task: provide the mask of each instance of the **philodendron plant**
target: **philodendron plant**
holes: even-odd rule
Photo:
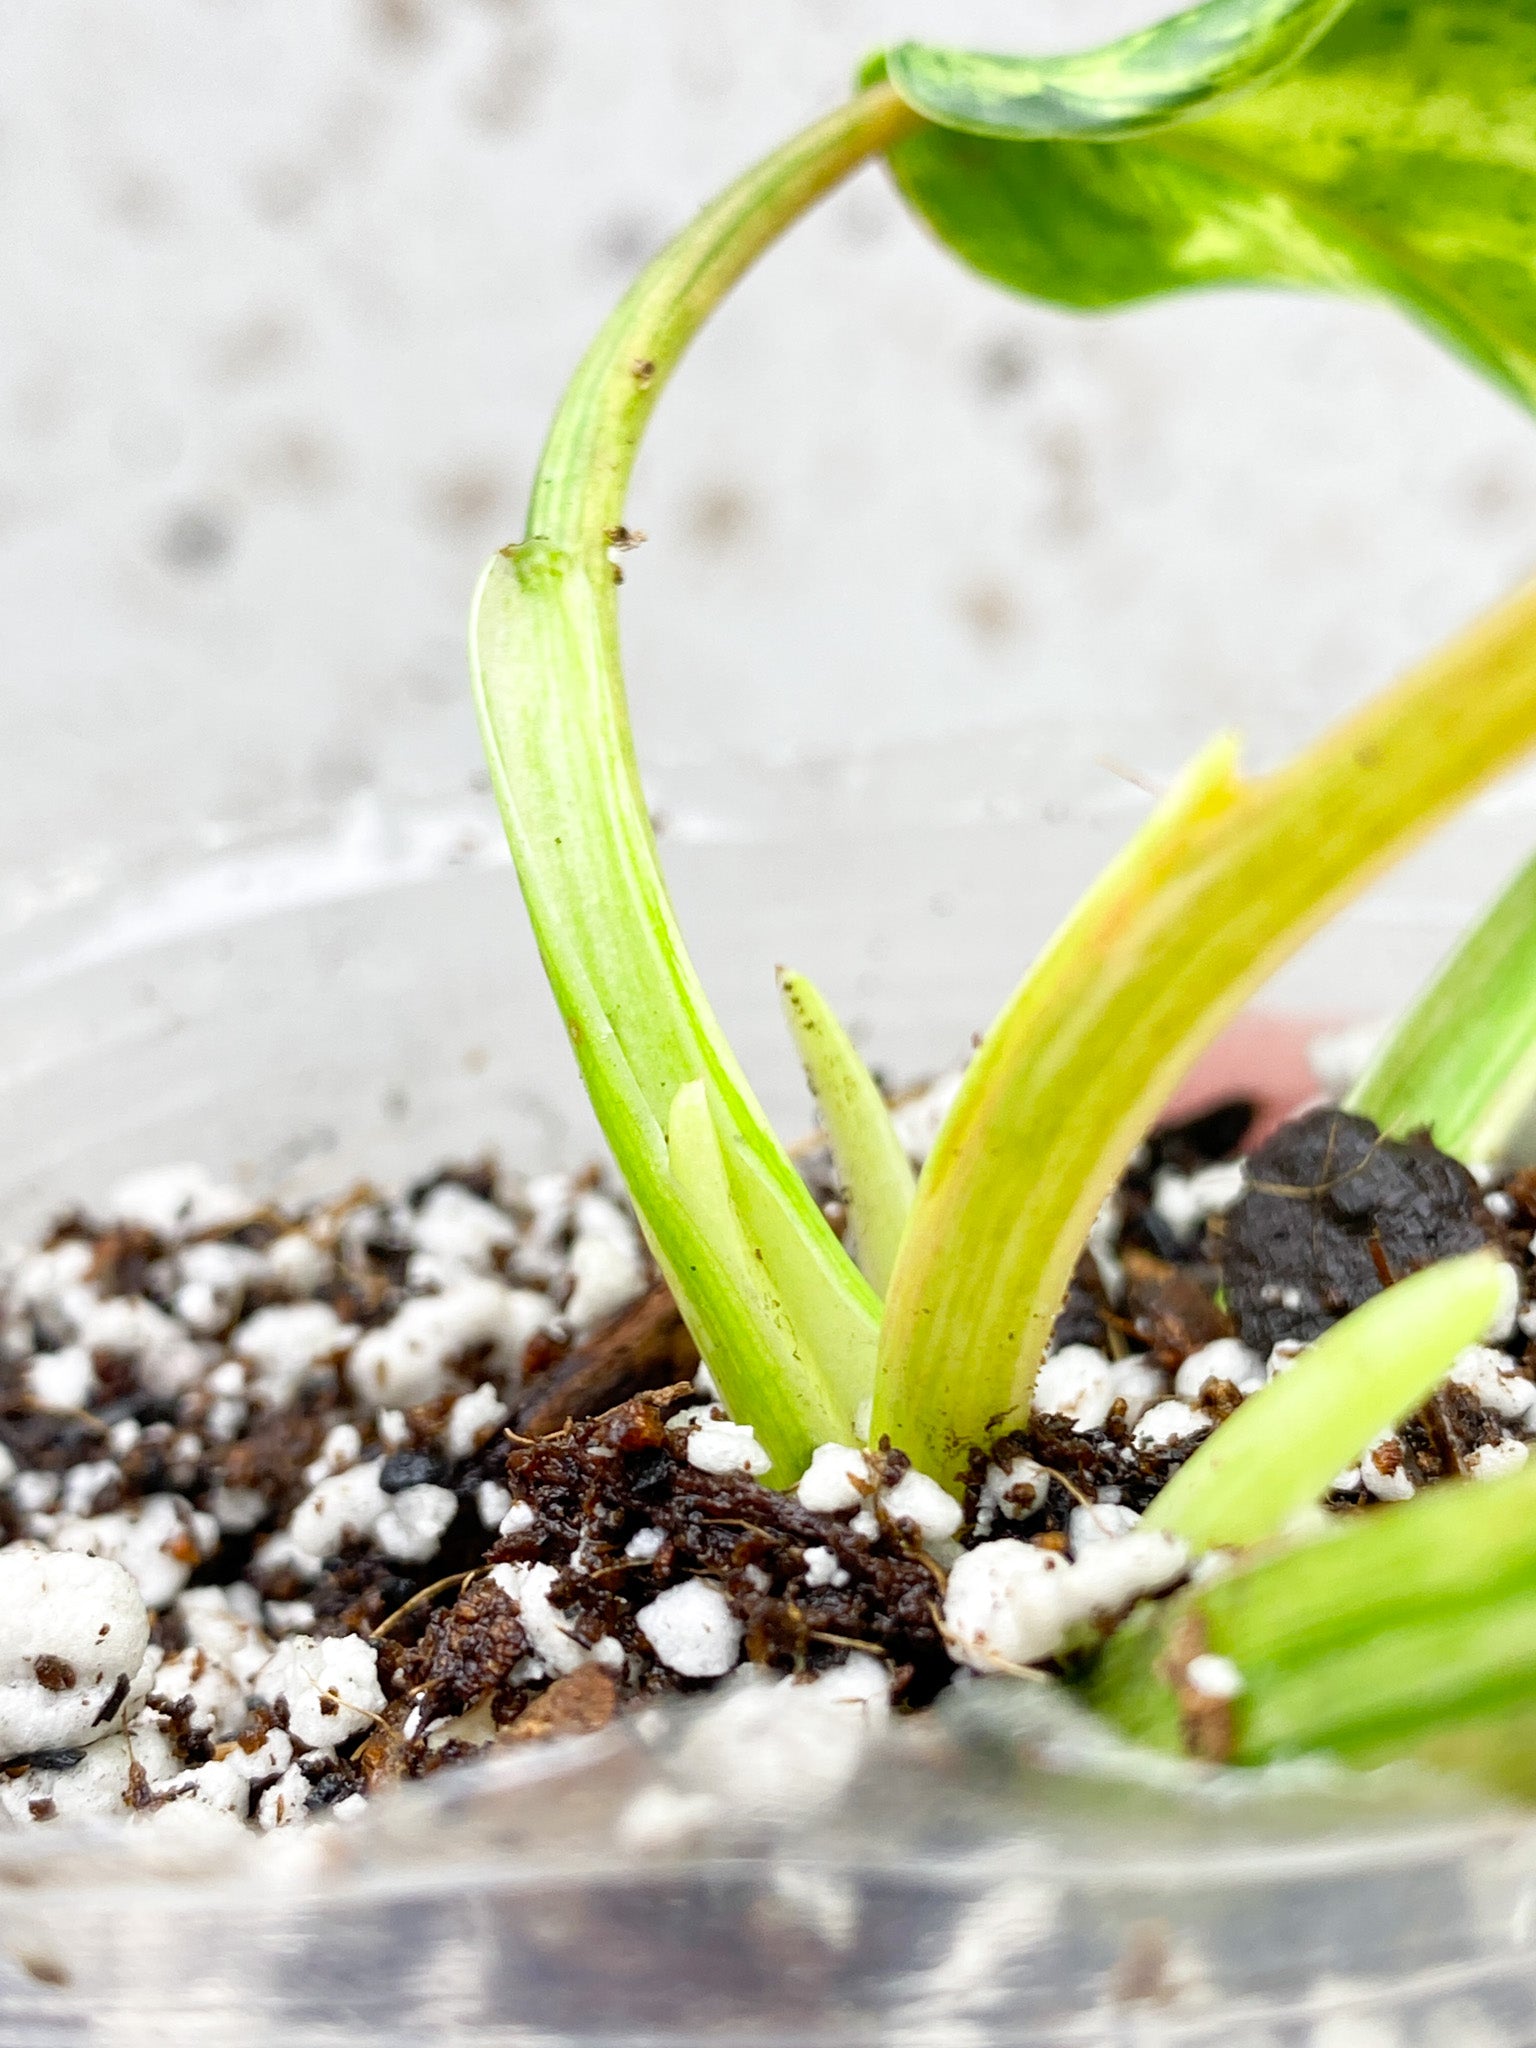
[[[752,1094],[693,971],[663,879],[634,757],[620,664],[613,551],[627,543],[623,499],[640,436],[669,373],[714,305],[772,240],[861,162],[883,153],[905,198],[952,251],[1002,285],[1073,308],[1104,309],[1187,286],[1238,283],[1317,288],[1395,301],[1526,406],[1536,404],[1536,0],[1214,0],[1096,52],[1037,60],[904,46],[871,60],[850,103],[790,140],[721,195],[645,270],[590,348],[555,418],[531,496],[526,537],[494,558],[477,594],[472,657],[485,746],[529,912],[586,1085],[660,1267],[733,1415],[754,1425],[780,1485],[793,1483],[819,1443],[887,1440],[953,1491],[973,1451],[1026,1421],[1037,1368],[1091,1222],[1180,1077],[1268,974],[1347,899],[1536,741],[1536,590],[1524,591],[1274,773],[1245,778],[1230,735],[1200,753],[1048,944],[982,1040],[915,1188],[880,1094],[826,1003],[803,975],[780,973],[781,996],[849,1198],[852,1256],[831,1230]],[[1179,1740],[1179,1643],[1210,1642],[1249,1674],[1234,1755],[1257,1758],[1318,1742],[1373,1756],[1503,1707],[1536,1677],[1536,1474],[1356,1518],[1324,1545],[1285,1531],[1374,1436],[1415,1407],[1494,1314],[1504,1276],[1481,1254],[1417,1273],[1349,1316],[1205,1441],[1148,1516],[1196,1551],[1236,1550],[1236,1570],[1136,1616],[1086,1672],[1095,1699],[1149,1739]],[[1429,1127],[1442,1147],[1472,1162],[1495,1152],[1536,1090],[1536,867],[1523,874],[1387,1042],[1350,1104],[1393,1133]],[[1443,1579],[1448,1548],[1469,1563],[1459,1598]]]

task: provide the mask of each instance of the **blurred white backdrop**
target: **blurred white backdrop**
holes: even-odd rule
[[[736,169],[839,97],[867,48],[911,32],[1007,48],[1093,42],[1163,8],[1102,0],[826,0],[240,0],[10,0],[0,17],[0,749],[0,906],[13,924],[44,903],[89,896],[149,845],[232,845],[256,829],[333,813],[341,868],[496,856],[464,677],[463,618],[483,557],[514,535],[545,422],[579,351],[639,263]],[[1007,299],[935,248],[872,169],[774,253],[705,337],[660,410],[632,505],[651,542],[630,560],[623,611],[642,756],[659,811],[680,844],[750,836],[755,805],[798,806],[808,839],[857,809],[868,754],[908,808],[914,878],[948,826],[993,819],[1019,887],[999,988],[1146,801],[1119,770],[1159,779],[1218,724],[1238,724],[1270,760],[1525,573],[1536,536],[1536,425],[1391,313],[1337,302],[1226,292],[1091,321]],[[1495,794],[1282,984],[1290,1001],[1360,1008],[1389,1000],[1536,833],[1536,779]],[[877,889],[883,875],[847,872],[828,887]],[[912,901],[945,915],[942,883]]]

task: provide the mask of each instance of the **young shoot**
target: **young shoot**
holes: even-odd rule
[[[1193,1554],[1215,1547],[1248,1547],[1279,1534],[1299,1511],[1315,1503],[1373,1439],[1420,1405],[1446,1373],[1459,1352],[1481,1339],[1501,1303],[1503,1275],[1491,1253],[1475,1253],[1428,1268],[1383,1291],[1337,1323],[1298,1355],[1290,1367],[1249,1398],[1199,1446],[1152,1502],[1143,1524],[1179,1537]]]
[[[857,1263],[878,1294],[885,1294],[913,1197],[915,1178],[878,1087],[825,998],[807,978],[780,967],[778,981],[784,1013],[826,1133],[833,1161],[847,1200]]]

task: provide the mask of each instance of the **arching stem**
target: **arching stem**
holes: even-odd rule
[[[665,381],[709,313],[772,240],[859,164],[919,124],[892,90],[873,88],[777,150],[716,200],[647,268],[598,336],[568,389],[547,442],[531,498],[526,539],[495,556],[478,590],[470,647],[481,729],[498,801],[546,969],[597,1113],[690,1329],[738,1418],[762,1423],[777,1479],[793,1479],[821,1432],[820,1418],[755,1397],[784,1338],[782,1322],[770,1336],[697,1222],[685,1190],[669,1169],[666,1126],[679,1089],[704,1081],[736,1200],[757,1207],[771,1201],[804,1251],[791,1272],[768,1275],[811,1379],[826,1382],[825,1407],[852,1418],[849,1390],[871,1386],[879,1307],[782,1150],[712,1014],[686,952],[666,889],[637,772],[623,684],[610,547],[622,539],[625,492],[642,431]]]

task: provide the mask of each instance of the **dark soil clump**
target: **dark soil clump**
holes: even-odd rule
[[[1263,1355],[1280,1341],[1310,1342],[1335,1321],[1392,1283],[1438,1260],[1478,1249],[1496,1237],[1472,1175],[1423,1136],[1404,1143],[1383,1137],[1367,1119],[1324,1107],[1282,1126],[1249,1160],[1247,1191],[1225,1217],[1219,1245],[1226,1298],[1243,1339]]]

